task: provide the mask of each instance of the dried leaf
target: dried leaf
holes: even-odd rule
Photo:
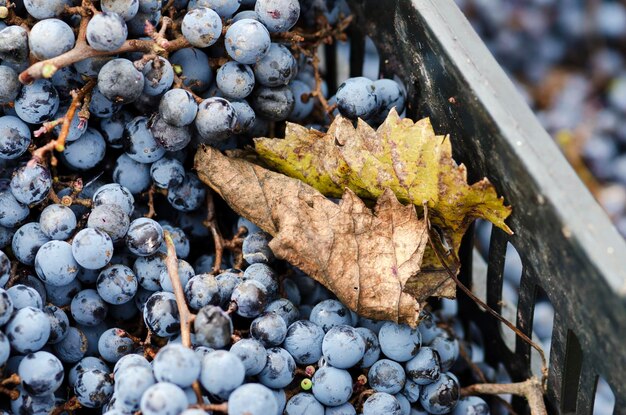
[[[326,134],[288,122],[285,139],[275,139],[263,138],[255,140],[255,148],[260,157],[270,168],[303,181],[330,197],[340,197],[347,187],[364,199],[375,200],[390,188],[402,203],[414,203],[421,214],[424,203],[428,208],[431,222],[439,227],[456,255],[462,238],[470,224],[477,218],[484,218],[509,233],[513,233],[504,221],[512,211],[498,196],[492,184],[485,178],[471,185],[467,184],[467,173],[464,165],[457,165],[452,156],[451,142],[448,136],[437,136],[428,118],[415,122],[408,119],[401,119],[394,110],[376,131],[360,120],[355,129],[350,120],[340,117],[336,118]],[[429,245],[422,266],[424,275],[410,282],[416,284],[415,291],[421,293],[427,292],[422,285],[428,283],[433,295],[452,297],[455,292],[455,287]]]
[[[347,306],[362,315],[374,319],[395,321],[415,325],[420,308],[415,296],[405,292],[406,284],[418,274],[428,239],[425,221],[418,219],[414,205],[403,206],[390,189],[382,192],[374,208],[370,209],[351,191],[347,189],[338,205],[304,182],[269,170],[241,159],[225,157],[218,150],[203,146],[196,155],[196,169],[201,180],[210,186],[239,214],[251,220],[274,237],[269,245],[277,257],[284,259],[298,267],[332,291]]]

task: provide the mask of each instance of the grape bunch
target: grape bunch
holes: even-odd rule
[[[325,130],[336,115],[378,126],[393,108],[403,113],[407,94],[401,82],[376,75],[345,79],[331,96],[316,55],[318,47],[336,34],[350,13],[345,1],[315,0],[100,0],[0,1],[0,371],[11,400],[0,400],[1,413],[34,415],[78,411],[109,414],[192,415],[227,413],[233,415],[314,414],[456,414],[490,413],[487,404],[478,397],[461,398],[459,379],[474,381],[459,359],[461,341],[450,328],[448,317],[424,311],[418,328],[358,317],[322,286],[294,267],[273,257],[269,236],[216,199],[193,171],[193,153],[200,144],[224,149],[241,148],[256,137],[283,133],[286,120]],[[301,33],[321,33],[318,39],[302,41]]]

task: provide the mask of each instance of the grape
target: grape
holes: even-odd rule
[[[230,103],[235,112],[236,117],[237,121],[234,132],[238,134],[248,132],[255,122],[256,118],[254,111],[247,101],[243,100],[231,100]]]
[[[126,320],[132,320],[132,318],[138,315],[139,311],[134,302],[135,301],[130,301],[123,304],[117,305],[111,305],[109,309],[109,315],[112,319],[121,321]]]
[[[145,13],[153,13],[157,12],[161,10],[161,1],[159,0],[139,0],[139,11]]]
[[[7,227],[12,227],[16,225],[28,216],[29,211],[28,206],[25,205],[16,200],[11,191],[0,191],[0,225]]]
[[[482,398],[475,396],[467,396],[460,399],[454,409],[451,413],[453,415],[490,415],[490,410],[488,405]]]
[[[241,280],[240,276],[235,273],[226,271],[220,274],[216,277],[220,294],[221,302],[222,305],[227,307],[231,300],[232,294],[236,286],[240,284]]]
[[[194,98],[191,93],[183,89],[176,88],[166,92],[161,99],[159,106],[159,111],[160,115],[165,122],[174,126],[182,127],[191,124],[195,118],[198,107]]]
[[[184,178],[181,184],[172,186],[169,187],[167,197],[171,206],[180,211],[189,212],[197,209],[205,202],[206,192],[205,187],[195,174],[191,173],[187,173]]]
[[[13,69],[8,66],[0,65],[0,104],[7,104],[15,100],[19,92],[21,85],[19,81],[17,72]],[[4,117],[0,117],[0,121],[1,119]]]
[[[259,60],[254,66],[254,74],[255,78],[260,85],[270,87],[275,87],[287,85],[297,74],[298,65],[296,59],[287,47],[278,43],[272,43],[266,55]]]
[[[247,65],[231,61],[221,66],[216,75],[216,83],[221,92],[228,98],[238,99],[242,99],[248,96],[253,90],[255,83],[255,76],[251,68]]]
[[[61,20],[57,19],[45,19],[34,24],[31,29],[29,36],[29,45],[31,53],[39,60],[46,60],[60,55],[70,50],[74,47],[75,41],[74,33],[69,25]]]
[[[114,391],[115,397],[125,406],[134,411],[139,410],[141,398],[147,389],[156,383],[149,363],[148,366],[138,365],[129,366],[124,370],[120,370],[116,372]],[[128,356],[138,356],[136,355],[125,355]]]
[[[153,362],[152,366],[156,380],[160,382],[169,382],[177,385],[181,387],[189,387],[200,375],[200,360],[193,350],[186,347],[180,344],[170,344],[160,349]]]
[[[437,336],[439,331],[435,321],[433,317],[429,312],[425,310],[421,310],[419,316],[419,323],[417,327],[420,332],[422,340],[422,344],[426,345],[430,345]]]
[[[403,324],[402,325],[392,322],[386,322],[381,328],[378,334],[380,346],[383,353],[388,357],[398,362],[406,362],[416,355],[421,345],[421,336],[418,329],[413,329],[407,325]]]
[[[84,81],[83,80],[74,66],[66,66],[57,70],[52,77],[51,80],[54,86],[59,94],[61,101],[67,101],[67,99],[70,95],[72,90],[78,89],[84,85]]]
[[[448,371],[453,365],[459,357],[459,344],[457,339],[452,338],[446,334],[447,335],[437,337],[432,341],[430,345],[438,354],[440,358],[441,371],[444,372]]]
[[[0,116],[0,159],[11,160],[18,158],[23,154],[24,154],[31,142],[31,133],[28,127],[23,121],[16,117],[12,116]],[[0,65],[0,71],[4,67]]]
[[[30,307],[26,307],[16,311],[7,324],[4,329],[13,349],[19,353],[31,353],[39,350],[44,346],[48,339],[50,334],[50,322],[45,312],[38,308]]]
[[[57,91],[49,80],[39,79],[30,84],[24,85],[14,102],[14,109],[18,117],[25,122],[32,124],[39,124],[50,119],[55,114],[58,109],[60,101]]]
[[[55,353],[59,358],[59,359],[65,363],[75,363],[81,360],[84,356],[88,348],[88,341],[85,335],[78,329],[74,327],[69,327],[67,334],[60,342],[53,345],[53,349]]]
[[[107,324],[101,322],[94,326],[90,326],[78,324],[75,326],[86,336],[88,344],[87,347],[86,355],[90,355],[93,356],[98,355],[98,342],[100,337],[108,328]]]
[[[97,326],[103,321],[106,316],[108,308],[106,304],[94,289],[85,289],[77,294],[72,301],[71,304],[70,310],[73,317],[76,322],[87,326]]]
[[[372,366],[379,358],[381,350],[378,339],[375,333],[371,330],[367,328],[363,327],[359,327],[355,330],[361,335],[365,343],[365,352],[362,359],[359,363],[360,367],[364,368],[368,368]]]
[[[139,218],[132,221],[126,236],[126,245],[133,254],[140,256],[149,256],[157,252],[162,242],[163,244],[163,231],[161,226],[154,220],[147,218]]]
[[[0,58],[3,62],[3,64],[10,67],[18,72],[22,71],[28,67],[28,58],[29,54],[28,41],[28,33],[26,29],[20,26],[12,25],[0,31]]]
[[[42,245],[49,241],[49,238],[43,233],[39,224],[35,222],[30,222],[19,228],[13,236],[12,241],[12,247],[13,253],[18,260],[24,264],[33,266],[36,253]]]
[[[331,328],[325,335],[322,344],[322,351],[323,355],[329,364],[336,368],[345,369],[349,368],[355,365],[363,358],[365,350],[365,342],[357,330],[350,326],[342,325]]]
[[[20,168],[15,171],[10,183],[11,191],[16,199],[20,202],[26,204],[35,204],[44,200],[48,195],[52,182],[50,172],[44,167],[38,164],[33,166],[27,165]]]
[[[178,271],[180,282],[184,288],[188,282],[195,274],[194,270],[188,262],[178,259]],[[170,278],[167,269],[162,269],[159,278],[160,284],[163,291],[175,292]]]
[[[122,357],[131,353],[134,346],[133,341],[129,338],[122,335],[124,331],[117,328],[111,328],[102,333],[98,341],[98,349],[99,353],[104,360],[108,362],[115,363]]]
[[[50,321],[51,332],[48,340],[48,344],[54,344],[59,342],[64,339],[67,335],[69,326],[69,320],[66,313],[61,309],[54,305],[48,305],[43,309],[46,313]]]
[[[295,100],[292,90],[287,86],[283,86],[274,88],[266,87],[258,87],[253,93],[251,99],[251,105],[254,109],[256,114],[271,121],[282,121],[287,119],[293,110],[295,104]]]
[[[187,409],[179,414],[182,415],[209,415],[209,413],[203,410],[199,409],[191,408],[192,409]]]
[[[265,347],[276,346],[280,345],[284,340],[287,333],[287,327],[285,321],[278,314],[269,312],[271,313],[265,313],[253,320],[250,326],[250,336],[260,341]]]
[[[166,292],[156,292],[149,297],[145,304],[143,312],[144,321],[147,327],[160,337],[170,337],[180,331],[180,323],[177,305],[175,297],[172,293]],[[200,315],[198,315],[195,321],[197,322]],[[196,328],[196,335],[199,336],[198,331]]]
[[[285,349],[278,347],[267,349],[267,360],[265,366],[258,376],[259,381],[264,385],[273,388],[283,388],[290,384],[294,379],[296,366],[294,359]]]
[[[206,90],[212,82],[213,74],[206,54],[200,50],[195,48],[185,48],[177,51],[170,56],[170,60],[171,64],[178,68],[177,73],[181,76],[185,77],[184,85],[190,88],[195,93],[200,93]]]
[[[293,396],[287,403],[285,410],[285,414],[290,415],[324,415],[325,411],[323,405],[318,402],[312,394],[302,392]]]
[[[77,225],[76,217],[72,210],[65,206],[58,204],[50,204],[41,213],[38,226],[39,229],[29,229],[29,235],[33,232],[39,232],[43,235],[38,239],[42,242],[45,237],[44,243],[49,239],[62,240],[67,239],[73,232]]]
[[[338,109],[342,116],[352,119],[361,118],[366,119],[372,117],[379,109],[381,105],[375,92],[375,87],[372,81],[363,77],[358,77],[354,78],[350,78],[339,87],[336,94]]]
[[[45,415],[50,413],[55,407],[55,394],[47,394],[39,396],[33,396],[24,391],[22,386],[18,385],[16,389],[19,393],[19,398],[11,402],[11,410],[13,414],[22,414]]]
[[[442,373],[437,381],[424,386],[421,391],[420,400],[421,405],[430,413],[435,415],[448,413],[456,406],[460,396],[460,388],[458,382],[449,373]]]
[[[110,373],[110,369],[105,362],[98,358],[89,356],[91,357],[83,357],[77,364],[72,367],[68,373],[68,385],[73,388],[76,382],[78,375],[83,372],[90,369],[98,369],[106,373]]]
[[[128,139],[128,144],[126,150],[126,154],[135,161],[142,163],[151,163],[160,159],[164,156],[166,151],[155,139],[148,127],[148,119],[145,117],[136,117],[126,125],[126,131]]]
[[[174,79],[174,72],[171,63],[166,59],[162,57],[157,57],[146,64],[142,71],[145,78],[144,88],[143,93],[149,96],[155,96],[163,94],[172,86]]]
[[[8,361],[10,354],[10,343],[6,335],[0,331],[0,366],[4,366],[7,361]]]
[[[114,102],[103,95],[97,85],[92,91],[92,97],[90,102],[89,107],[90,114],[96,117],[101,118],[109,118],[119,111],[122,105],[118,103]],[[94,76],[98,74],[96,73]]]
[[[236,286],[232,293],[231,300],[237,304],[237,314],[243,317],[249,318],[253,318],[260,315],[267,302],[267,292],[264,286],[260,282],[253,280],[247,280]]]
[[[161,14],[160,10],[152,12],[143,12],[141,9],[141,0],[140,0],[140,4],[139,11],[134,17],[126,22],[129,34],[136,37],[145,36],[145,27],[146,21],[149,21],[151,24],[156,26],[159,22],[161,18]]]
[[[251,19],[242,19],[232,24],[228,29],[225,35],[225,45],[228,55],[237,62],[245,64],[254,64],[267,54],[269,50],[271,42],[268,30],[263,24],[258,21]]]
[[[228,411],[229,415],[265,415],[277,413],[277,403],[273,393],[269,388],[257,383],[247,383],[234,390],[228,398]]]
[[[237,11],[240,6],[240,0],[191,0],[189,8],[191,9],[201,7],[205,8],[209,8],[215,11],[220,16],[224,18],[229,18]],[[195,5],[192,5],[191,1],[195,1]]]
[[[288,327],[295,322],[299,318],[299,314],[298,309],[294,306],[292,302],[284,298],[280,298],[270,303],[265,309],[264,312],[273,312],[280,316],[285,322]],[[321,343],[321,337],[320,340]]]
[[[129,354],[120,358],[115,364],[113,372],[115,377],[121,378],[121,373],[125,371],[129,368],[137,366],[141,366],[151,370],[152,367],[150,362],[148,362],[146,358],[141,355],[137,354]]]
[[[285,32],[292,28],[296,23],[300,14],[300,4],[298,0],[257,0],[255,6],[255,11],[259,17],[259,20],[267,27],[270,32]]]
[[[245,19],[253,19],[259,21],[258,16],[254,10],[244,10],[234,15],[231,22],[234,23],[240,20]],[[254,5],[255,0],[251,4]],[[242,4],[243,6],[243,1]]]
[[[212,8],[202,7],[187,11],[182,22],[181,28],[183,35],[189,42],[192,45],[199,48],[205,48],[212,45],[218,40],[221,35],[222,29],[222,22],[220,16]]]
[[[202,139],[202,143],[209,144],[218,142],[224,140],[233,134],[235,128],[237,123],[237,117],[234,109],[226,99],[220,98],[208,98],[201,102],[195,120],[195,125]]]
[[[112,12],[102,12],[94,15],[88,23],[86,34],[88,44],[94,49],[98,51],[110,52],[119,49],[127,39],[128,31],[125,21],[119,14]],[[123,78],[120,82],[124,82]],[[100,84],[100,76],[99,81]]]
[[[124,238],[129,228],[129,217],[119,205],[111,204],[103,204],[93,208],[87,222],[87,227],[97,229],[106,233],[110,236],[112,241],[116,242]]]
[[[158,187],[166,189],[170,186],[181,185],[185,175],[184,165],[174,158],[164,157],[151,165],[150,173],[154,182]]]
[[[401,410],[400,411],[400,415],[411,415],[411,404],[407,398],[401,393],[397,393],[399,394],[394,395],[395,399],[397,400],[400,405]]]
[[[104,301],[110,304],[118,305],[129,302],[137,292],[138,284],[137,280],[132,270],[124,265],[117,264],[103,270],[99,275],[96,286],[98,293]]]
[[[66,163],[72,168],[79,170],[88,170],[93,168],[104,159],[106,148],[106,144],[103,137],[98,130],[88,127],[81,137],[77,140],[66,144],[65,149],[63,152],[63,157]]]
[[[192,277],[185,286],[185,295],[189,306],[194,309],[198,310],[207,305],[219,305],[221,300],[219,292],[218,284],[214,276],[209,274],[200,274]]]
[[[188,400],[184,391],[179,387],[171,383],[161,382],[149,387],[142,396],[140,404],[140,408],[143,414],[148,415],[176,415],[184,411],[188,405]]]
[[[255,232],[253,233],[249,233],[244,239],[242,247],[242,252],[245,260],[250,264],[266,263],[274,261],[274,255],[269,246],[271,236],[264,232]]]
[[[75,141],[81,137],[86,130],[87,126],[86,120],[80,118],[79,112],[77,111],[72,118],[70,124],[69,131],[66,137],[66,142],[70,142]],[[66,104],[61,104],[53,119],[63,118],[67,112],[69,108]],[[61,134],[62,124],[58,124],[60,125],[55,126],[53,130],[55,135],[58,137]]]
[[[135,68],[132,62],[126,59],[118,58],[107,62],[102,68],[98,74],[98,89],[106,98],[114,102],[121,103],[127,103],[135,101],[142,94],[145,82],[144,75]]]
[[[98,269],[103,267],[108,264],[113,254],[113,246],[112,241],[108,234],[97,229],[91,228],[85,228],[76,234],[72,242],[72,253],[78,264],[83,267],[89,269]]]
[[[37,291],[33,288],[22,284],[17,284],[5,290],[10,298],[13,306],[15,310],[19,310],[27,307],[31,307],[39,309],[43,309],[43,302],[41,297]]]
[[[159,277],[162,270],[165,269],[164,255],[158,253],[152,256],[140,257],[139,256],[133,266],[134,273],[137,277],[139,284],[144,288],[148,290],[156,291],[161,289],[159,281]]]
[[[253,376],[259,374],[265,366],[267,358],[267,351],[259,341],[252,339],[241,339],[231,347],[230,352],[236,355],[242,362],[245,368],[246,376]]]
[[[100,130],[108,146],[112,148],[119,149],[124,148],[124,133],[126,124],[132,120],[131,114],[125,111],[121,111],[108,118],[104,118],[100,120]]]
[[[78,273],[78,264],[73,255],[72,247],[69,243],[62,241],[52,240],[41,246],[37,253],[34,263],[37,274],[42,281],[51,286],[65,286],[71,283],[75,278]]]
[[[333,327],[340,325],[350,325],[352,322],[349,309],[336,300],[324,300],[315,305],[311,313],[310,321],[318,325],[326,332],[327,332]]]
[[[98,369],[88,369],[83,372],[78,374],[76,382],[74,387],[74,391],[79,403],[85,407],[90,408],[98,408],[105,404],[109,399],[113,393],[114,384],[108,373]]]
[[[371,388],[378,392],[383,392],[391,394],[395,394],[399,392],[403,389],[406,378],[404,370],[400,364],[394,361],[387,359],[381,359],[372,365],[368,373],[368,381]]]
[[[130,216],[134,209],[134,197],[128,189],[116,183],[112,183],[99,187],[92,196],[93,205],[96,207],[105,204],[115,204],[122,208],[126,214]]]
[[[111,13],[115,13],[127,21],[133,18],[138,13],[139,7],[139,0],[101,0],[101,7],[103,12]]]
[[[68,284],[63,286],[59,286],[45,285],[45,288],[49,302],[59,307],[64,307],[70,305],[71,301],[76,294],[81,291],[82,287],[80,280],[79,282],[80,273],[79,271],[78,277]]]
[[[0,326],[3,326],[11,317],[13,313],[14,308],[12,300],[10,296],[6,290],[0,288]]]
[[[327,406],[338,406],[346,403],[352,394],[352,379],[350,375],[346,370],[334,368],[330,366],[325,366],[318,369],[315,373],[312,379],[313,385],[312,390],[313,394],[318,401]]]
[[[50,353],[42,351],[29,354],[19,363],[18,373],[22,382],[22,386],[27,393],[34,396],[38,396],[53,393],[61,386],[64,376],[64,371],[62,363],[57,357]]]
[[[369,396],[363,405],[363,415],[377,415],[381,414],[398,415],[402,415],[402,410],[399,402],[394,396],[387,393],[378,392]]]
[[[414,382],[410,379],[406,379],[405,385],[401,393],[405,396],[410,403],[415,403],[419,401],[419,397],[421,392],[421,386]]]
[[[348,402],[344,404],[339,406],[331,407],[326,407],[324,414],[325,415],[357,415],[356,411],[351,403]]]
[[[289,85],[294,96],[295,101],[293,109],[288,118],[293,121],[301,121],[308,117],[312,113],[314,106],[314,101],[311,97],[311,88],[305,83],[298,80],[294,80]]]
[[[383,117],[386,117],[387,113],[394,107],[399,115],[404,111],[405,105],[405,96],[404,91],[396,81],[389,79],[380,79],[375,81],[374,82],[374,88],[383,112]]]
[[[196,341],[201,345],[213,348],[222,348],[230,344],[233,331],[233,325],[230,316],[219,307],[208,305],[199,310],[194,322],[194,329],[196,336]]]
[[[229,394],[243,383],[245,375],[245,368],[242,362],[235,354],[221,350],[210,352],[202,359],[202,367],[200,375],[200,381],[202,385],[208,392],[221,398],[227,398]],[[227,378],[223,375],[228,372]]]
[[[151,132],[156,140],[162,147],[171,152],[183,150],[190,142],[192,137],[189,129],[187,126],[177,127],[178,126],[168,124],[163,118],[157,116],[150,127]],[[194,110],[194,118],[195,116],[195,108]]]
[[[433,349],[429,347],[421,347],[417,355],[407,362],[405,368],[407,376],[414,382],[420,385],[426,385],[436,381],[439,377],[441,371],[439,354]]]

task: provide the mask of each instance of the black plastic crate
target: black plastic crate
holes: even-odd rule
[[[531,336],[534,304],[539,295],[546,295],[556,310],[549,361],[547,404],[551,413],[591,414],[598,376],[605,378],[616,396],[615,414],[626,413],[626,244],[587,190],[452,0],[349,0],[356,19],[351,39],[350,58],[351,77],[361,74],[364,56],[364,35],[371,36],[381,55],[381,73],[399,75],[408,90],[407,115],[414,119],[430,116],[437,132],[450,134],[455,146],[455,159],[467,165],[471,182],[487,176],[514,209],[508,223],[516,235],[509,236],[497,229],[492,232],[488,257],[487,302],[495,311],[501,309],[504,260],[508,241],[514,246],[521,257],[523,267],[517,310],[517,328]],[[485,352],[488,363],[503,363],[514,381],[522,381],[531,376],[529,345],[517,337],[514,352],[505,345],[499,323],[463,295],[459,295],[460,316],[478,323],[486,337]],[[472,234],[463,250],[462,281],[472,286]],[[326,50],[326,61],[331,75],[336,62],[334,47]],[[516,398],[513,406],[523,414],[525,402]],[[333,76],[328,76],[330,88],[334,89]]]

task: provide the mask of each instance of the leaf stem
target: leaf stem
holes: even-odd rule
[[[542,382],[538,378],[533,376],[523,382],[503,384],[475,384],[461,389],[461,394],[465,396],[470,395],[475,395],[484,394],[493,395],[510,394],[523,397],[527,400],[530,408],[531,415],[547,415],[543,394]]]

